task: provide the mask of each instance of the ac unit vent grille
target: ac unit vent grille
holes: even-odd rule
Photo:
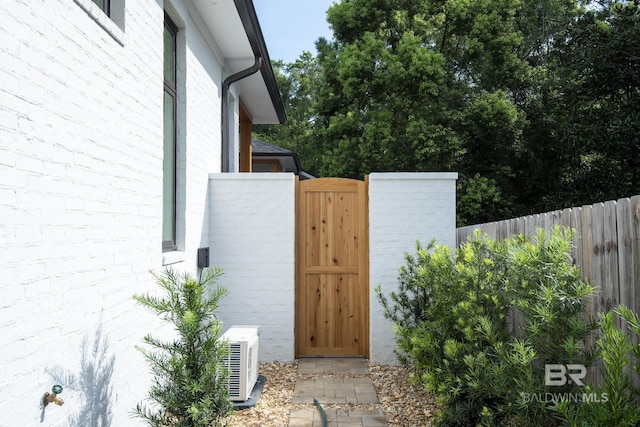
[[[259,339],[257,327],[246,327],[234,326],[227,331],[221,338],[229,343],[229,353],[226,359],[226,367],[229,372],[228,388],[231,401],[244,401],[249,399],[249,396],[258,377],[258,359]]]

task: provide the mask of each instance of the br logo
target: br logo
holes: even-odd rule
[[[561,364],[545,364],[545,386],[563,386],[570,380],[578,386],[584,386],[582,380],[586,375],[586,366],[579,364],[569,364],[565,365]]]

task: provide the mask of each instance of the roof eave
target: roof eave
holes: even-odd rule
[[[243,25],[254,55],[263,59],[260,71],[262,75],[280,124],[286,123],[286,115],[271,63],[266,45],[252,0],[234,0],[235,5]]]

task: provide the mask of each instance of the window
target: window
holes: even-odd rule
[[[110,16],[110,0],[91,0],[108,16]]]
[[[163,213],[162,228],[163,252],[176,250],[176,131],[177,87],[176,80],[176,45],[177,27],[165,13],[164,24],[164,67],[164,90],[163,137],[164,141],[163,158]]]
[[[101,27],[109,34],[120,44],[124,46],[125,18],[125,0],[74,0],[75,3],[83,10]]]

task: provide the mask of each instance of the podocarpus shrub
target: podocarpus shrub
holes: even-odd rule
[[[545,364],[591,364],[592,356],[584,347],[584,339],[594,329],[594,324],[583,319],[584,299],[594,290],[581,279],[578,271],[568,258],[572,235],[571,231],[556,229],[547,234],[541,230],[531,239],[520,236],[499,242],[478,235],[461,245],[453,255],[448,247],[431,243],[425,248],[418,246],[416,257],[406,254],[406,265],[400,268],[399,289],[387,298],[378,287],[378,296],[387,317],[395,323],[397,330],[397,353],[400,360],[413,366],[418,380],[429,390],[438,394],[445,408],[438,419],[439,425],[558,425],[557,413],[552,410],[553,403],[544,400],[547,392],[564,393],[577,390],[575,383],[549,389],[545,384]],[[514,313],[522,317],[520,329],[516,331],[512,326]]]
[[[584,395],[590,397],[578,405],[571,405],[566,401],[559,402],[555,407],[564,417],[563,425],[573,427],[588,427],[592,426],[607,427],[640,426],[640,390],[637,386],[640,382],[640,343],[634,345],[630,339],[631,333],[640,338],[640,318],[627,307],[622,305],[614,310],[615,314],[627,324],[630,334],[626,335],[621,329],[616,326],[615,319],[611,312],[601,314],[599,323],[601,335],[597,342],[601,356],[604,382],[600,386],[587,385],[584,390]]]
[[[174,341],[162,341],[149,335],[145,336],[144,341],[151,349],[139,348],[149,364],[153,377],[148,399],[155,403],[151,408],[139,403],[135,409],[135,415],[147,420],[150,425],[160,427],[205,427],[220,426],[233,407],[230,401],[227,386],[228,373],[223,362],[228,352],[227,344],[220,340],[221,325],[214,315],[220,299],[227,293],[224,288],[215,286],[215,282],[222,272],[218,269],[205,269],[200,279],[196,280],[186,273],[181,275],[170,269],[155,277],[165,296],[139,295],[133,296],[139,303],[159,315],[164,321],[173,325],[177,336]]]

